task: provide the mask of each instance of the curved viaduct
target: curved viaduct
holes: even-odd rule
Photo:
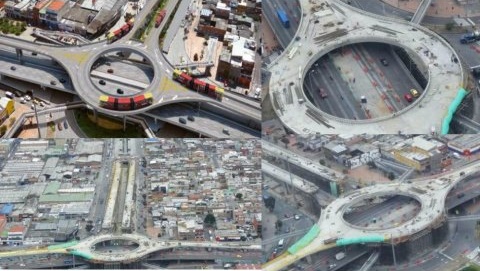
[[[165,105],[174,103],[195,102],[204,102],[212,104],[229,111],[233,111],[253,120],[257,121],[261,121],[261,113],[254,111],[250,105],[239,102],[234,99],[224,98],[222,102],[216,100],[187,89],[180,85],[174,89],[164,89],[160,86],[162,75],[166,75],[167,78],[171,78],[174,67],[169,63],[159,51],[158,46],[158,40],[161,29],[166,24],[163,24],[161,28],[153,29],[147,45],[132,41],[127,40],[124,38],[117,41],[113,44],[108,44],[105,42],[99,42],[76,46],[55,46],[39,44],[7,36],[1,36],[0,44],[18,49],[16,54],[20,56],[19,51],[26,50],[49,57],[55,61],[66,71],[70,78],[75,91],[82,100],[97,111],[111,115],[118,116],[124,116],[141,113]],[[147,59],[153,70],[154,74],[153,80],[147,89],[141,93],[150,92],[153,96],[153,104],[136,110],[122,111],[116,111],[103,108],[99,106],[99,97],[102,95],[108,95],[95,86],[93,84],[89,76],[90,70],[96,59],[101,55],[113,51],[128,51],[142,56]],[[121,95],[120,97],[132,97],[135,95]],[[151,45],[156,43],[156,47]]]
[[[369,186],[344,195],[331,203],[322,212],[320,218],[316,225],[319,231],[306,242],[294,253],[286,252],[277,258],[265,264],[262,270],[271,271],[279,270],[309,255],[337,246],[370,242],[384,242],[402,240],[431,226],[431,225],[446,219],[445,202],[448,193],[461,181],[479,173],[480,169],[480,160],[446,174],[441,174],[431,178],[418,179],[411,183],[398,183]],[[356,203],[365,199],[383,195],[402,195],[414,198],[421,204],[420,212],[412,219],[394,227],[381,229],[375,228],[366,228],[353,225],[345,221],[343,217],[346,210]],[[337,242],[330,243],[325,241],[332,238],[338,238]]]
[[[369,133],[373,134],[392,133],[429,133],[433,128],[437,131],[441,131],[441,122],[463,82],[463,70],[460,63],[455,63],[452,59],[459,59],[452,47],[434,32],[415,24],[401,20],[370,14],[350,6],[340,1],[332,0],[313,1],[299,0],[303,15],[296,37],[280,57],[267,67],[271,73],[270,88],[270,98],[277,116],[286,127],[299,134],[312,133]],[[428,83],[425,90],[417,101],[398,112],[372,119],[358,120],[345,119],[330,115],[317,108],[304,96],[303,83],[306,73],[315,61],[332,50],[347,45],[361,42],[380,42],[398,46],[415,56],[414,61],[428,71]],[[280,90],[291,89],[292,84],[301,91],[288,91],[288,96]],[[316,13],[312,11],[320,6],[320,2],[324,2],[324,9]],[[333,21],[333,26],[325,23],[324,18]],[[425,50],[429,50],[429,55],[422,54]]]
[[[243,244],[234,244],[211,242],[172,241],[157,241],[143,235],[137,234],[124,234],[120,235],[106,234],[104,235],[93,236],[78,242],[76,241],[68,243],[50,246],[46,248],[19,250],[0,252],[0,257],[9,257],[23,255],[34,255],[59,253],[75,255],[83,258],[88,261],[95,263],[119,263],[117,262],[128,263],[137,261],[146,257],[151,253],[164,250],[168,250],[174,248],[187,248],[187,247],[219,249],[233,249],[257,251],[261,251],[261,245]],[[125,251],[99,252],[94,249],[95,245],[104,242],[114,240],[124,240],[133,242],[139,245],[136,249]]]

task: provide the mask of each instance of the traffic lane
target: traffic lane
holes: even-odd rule
[[[155,109],[148,112],[147,115],[151,114],[151,117],[158,117],[170,120],[173,125],[184,127],[191,127],[202,133],[204,132],[205,127],[209,127],[208,133],[217,137],[259,137],[259,131],[256,131],[238,124],[219,115],[213,114],[202,110],[198,111],[188,107],[173,104],[165,107]],[[179,118],[184,118],[188,123],[184,125],[179,122]],[[194,116],[194,121],[187,120],[187,116]],[[224,129],[228,130],[229,134],[225,134]]]
[[[334,81],[333,76],[326,66],[323,70],[318,72],[319,77],[314,77],[313,81],[314,83],[314,88],[319,90],[322,89],[326,92],[328,96],[322,101],[330,106],[327,106],[332,109],[332,112],[326,112],[332,115],[344,118],[348,118],[348,114],[346,108],[342,107],[341,101],[337,94],[336,94],[338,89],[333,86],[328,80],[328,78],[333,78],[329,80]]]
[[[56,72],[61,72],[66,73],[64,69],[61,67],[57,65],[53,64],[53,60],[50,57],[42,55],[32,55],[31,53],[25,54],[25,52],[29,52],[24,50],[23,51],[22,60],[26,63],[30,63],[39,66],[43,66],[58,71]],[[18,58],[17,57],[15,48],[3,46],[4,45],[0,45],[0,55],[6,58],[12,59],[13,61],[18,62]]]
[[[65,88],[71,91],[74,90],[70,80],[68,80],[69,76],[65,73],[53,68],[36,64],[28,63],[21,64],[17,61],[8,57],[0,56],[0,65],[2,73],[13,78],[19,78],[19,80],[23,80],[26,74],[28,74],[28,81],[32,81],[38,84],[44,85],[49,87],[53,86],[50,82],[55,81],[55,88]],[[67,81],[64,83],[58,82],[62,78]]]
[[[328,60],[325,63],[326,68],[331,72],[332,80],[336,87],[334,92],[332,92],[338,100],[338,93],[339,95],[341,107],[345,107],[349,109],[345,110],[348,112],[347,116],[351,119],[359,119],[361,114],[356,111],[361,111],[358,105],[359,102],[355,99],[348,83],[343,79],[342,74],[341,68],[337,68],[334,63],[332,57],[339,55],[337,54],[331,54],[333,53],[327,55]]]
[[[460,38],[465,34],[463,33],[459,34],[441,34],[450,44],[454,48],[457,53],[467,65],[467,66],[471,67],[480,65],[480,46],[475,43],[467,44],[460,44]]]
[[[271,1],[264,1],[262,7],[263,19],[269,20],[269,24],[273,31],[280,45],[285,49],[294,37],[297,30],[299,26],[299,19],[292,15],[292,9],[287,8],[286,10],[285,2]],[[276,12],[277,8],[282,8],[287,14],[288,19],[289,17],[290,27],[286,29],[280,21]]]
[[[400,101],[394,100],[392,101],[403,108],[409,105],[409,102],[404,99],[404,94],[410,93],[410,89],[414,88],[422,92],[422,90],[411,74],[405,72],[405,68],[403,62],[396,61],[398,58],[393,55],[394,53],[390,46],[372,43],[367,45],[361,46],[361,49],[366,51],[373,58],[374,64],[383,73],[385,78],[390,82],[394,93],[398,95]],[[384,59],[388,62],[388,66],[384,66],[379,60]],[[383,82],[385,87],[389,86]]]

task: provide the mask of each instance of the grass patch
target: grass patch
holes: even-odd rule
[[[123,129],[117,130],[108,129],[100,126],[95,123],[89,118],[86,110],[75,110],[75,118],[78,125],[88,138],[143,138],[145,137],[142,130],[136,125],[127,123],[127,127],[124,133]],[[98,118],[107,121],[111,123],[115,123],[122,127],[122,122],[115,119],[104,116],[99,115]]]
[[[476,265],[477,264],[470,263],[470,264],[471,265],[464,268],[460,270],[462,271],[480,271],[480,266]]]
[[[134,33],[133,38],[141,41],[142,43],[148,37],[149,33],[154,26],[156,17],[158,12],[162,9],[163,9],[166,3],[166,0],[163,0],[158,3],[156,7],[155,6],[146,18],[145,17],[145,22],[142,27],[138,28],[136,32]]]

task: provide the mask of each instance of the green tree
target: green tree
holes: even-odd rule
[[[216,219],[214,215],[210,213],[208,214],[207,214],[204,220],[204,223],[209,226],[214,226],[216,223]]]
[[[445,28],[447,31],[451,31],[453,29],[454,25],[454,24],[453,22],[449,22],[445,24]]]
[[[237,200],[240,200],[238,201],[242,200],[243,196],[243,194],[241,193],[237,193],[235,196]]]
[[[322,166],[325,166],[326,163],[324,159],[320,159],[319,162]]]
[[[275,226],[277,230],[282,228],[283,224],[284,223],[280,220],[277,220],[275,224]]]
[[[395,179],[395,174],[393,172],[389,172],[387,175],[387,178],[391,180]]]

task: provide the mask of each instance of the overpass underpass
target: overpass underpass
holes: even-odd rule
[[[282,168],[294,173],[300,177],[309,181],[317,186],[320,190],[329,191],[330,195],[337,196],[337,182],[346,179],[345,175],[320,164],[314,161],[296,154],[291,151],[265,140],[262,140],[262,148],[264,152],[264,156],[270,161],[276,161],[281,160],[286,165],[282,165]]]
[[[420,24],[424,17],[432,1],[433,0],[422,0],[422,1],[415,12],[411,20],[411,22],[416,24]]]
[[[261,121],[251,119],[236,113],[227,111],[209,104],[203,103],[200,104],[200,110],[198,103],[180,103],[172,104],[151,110],[141,114],[142,116],[146,116],[156,120],[167,122],[206,136],[218,138],[229,136],[236,138],[260,137],[260,131],[255,127],[259,127]],[[183,118],[188,121],[186,125],[179,122],[179,118]],[[187,120],[187,116],[194,116],[194,121]],[[229,135],[224,133],[224,129],[228,130]]]
[[[220,251],[216,250],[208,251],[204,249],[203,251],[186,250],[164,251],[157,253],[152,253],[149,257],[144,260],[149,261],[156,261],[179,260],[209,260],[214,261],[220,259],[225,262],[236,262],[240,260],[250,262],[257,262],[261,259],[262,255],[261,251],[256,252],[252,252],[246,253],[237,251],[237,252]]]

